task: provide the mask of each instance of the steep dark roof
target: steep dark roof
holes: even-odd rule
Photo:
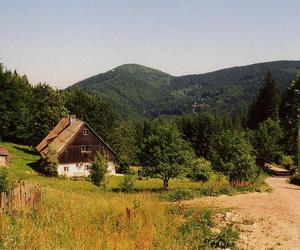
[[[102,142],[115,156],[116,154],[100,136],[86,123],[78,119],[74,119],[71,121],[69,121],[69,118],[63,118],[55,127],[54,129],[49,132],[49,133],[43,140],[36,148],[37,150],[43,157],[50,153],[52,157],[56,158],[72,139],[80,130],[82,126],[86,125]]]
[[[0,156],[9,156],[9,153],[7,149],[3,147],[0,147]]]

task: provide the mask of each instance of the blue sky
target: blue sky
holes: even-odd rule
[[[190,0],[118,0],[13,0],[0,0],[0,60],[6,66],[28,76],[32,83],[43,82],[62,88],[88,77],[108,70],[124,63],[137,63],[162,70],[173,75],[178,75],[194,73],[202,73],[227,67],[267,61],[286,59],[300,60],[300,0]]]

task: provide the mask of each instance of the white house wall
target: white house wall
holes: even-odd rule
[[[88,162],[85,163],[81,163],[63,164],[59,164],[57,168],[59,177],[60,176],[65,176],[70,177],[81,176],[79,177],[89,176],[90,173],[89,170],[85,169],[85,165],[91,166],[90,165],[92,164]],[[114,162],[110,162],[109,161],[107,171],[108,169],[108,175],[115,175],[116,173],[115,166]]]

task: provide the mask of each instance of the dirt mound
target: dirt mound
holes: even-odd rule
[[[266,181],[274,190],[270,193],[255,193],[243,194],[232,196],[226,196],[198,198],[185,203],[191,205],[195,205],[199,204],[233,208],[232,212],[226,213],[224,218],[219,218],[220,223],[228,220],[234,223],[240,230],[240,239],[237,246],[241,249],[300,249],[300,187],[292,185],[286,182],[286,178],[281,178],[269,177]]]

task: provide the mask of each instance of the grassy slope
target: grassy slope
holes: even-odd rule
[[[178,234],[178,228],[188,220],[185,215],[171,212],[169,205],[159,202],[159,194],[155,192],[140,192],[129,194],[105,191],[86,181],[73,181],[57,178],[49,178],[40,176],[27,165],[36,161],[39,157],[32,154],[29,148],[15,144],[5,143],[0,143],[0,145],[8,148],[12,156],[12,162],[8,172],[11,179],[24,179],[42,185],[44,189],[44,198],[41,204],[27,214],[20,213],[0,215],[0,249],[9,249],[13,248],[22,249],[28,248],[39,249],[84,249],[169,249],[173,247],[189,249],[189,243],[182,235]],[[198,190],[227,187],[228,183],[224,180],[216,183],[216,179],[206,184],[192,183],[187,180],[172,180],[171,189],[183,186],[194,190]],[[140,189],[159,189],[162,181],[155,179],[151,179],[147,181],[138,181],[135,185]],[[118,187],[122,177],[111,177],[109,187],[112,189]],[[126,216],[126,208],[130,208],[131,216]],[[200,206],[196,211],[203,211]]]

